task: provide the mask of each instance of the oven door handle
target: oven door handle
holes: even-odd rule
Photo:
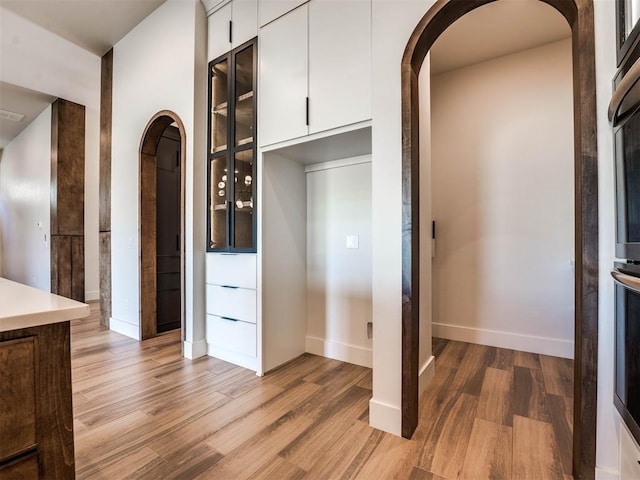
[[[640,294],[640,278],[629,275],[621,272],[617,269],[612,269],[611,274],[615,282],[626,288]]]
[[[624,76],[613,93],[608,110],[608,118],[610,123],[615,127],[627,119],[629,115],[633,113],[640,104],[640,57]]]

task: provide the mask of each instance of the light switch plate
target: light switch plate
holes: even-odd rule
[[[351,249],[358,249],[359,247],[359,236],[357,235],[348,235],[346,238],[346,248]]]

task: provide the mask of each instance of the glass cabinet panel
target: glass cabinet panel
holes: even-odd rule
[[[254,132],[253,133],[254,121],[254,59],[253,44],[235,54],[235,145],[240,146],[248,144],[253,142]]]
[[[209,174],[210,196],[209,202],[210,208],[210,217],[209,248],[218,249],[227,247],[227,197],[229,188],[227,163],[228,164],[226,155],[222,155],[212,159],[210,162]]]
[[[225,59],[211,66],[211,149],[210,153],[215,153],[227,149],[227,141],[228,123],[227,119],[228,113],[228,60]]]
[[[210,144],[208,154],[208,212],[207,251],[256,252],[256,222],[255,209],[256,187],[255,177],[256,145],[256,88],[257,40],[253,39],[209,63],[209,104],[210,112],[208,140]]]
[[[235,158],[235,171],[234,214],[234,245],[238,248],[249,248],[253,245],[254,211],[253,207],[254,201],[253,195],[254,193],[254,153],[253,149],[249,149],[236,153]]]

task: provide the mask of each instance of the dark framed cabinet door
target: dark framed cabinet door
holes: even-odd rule
[[[256,252],[256,178],[257,96],[257,39],[253,39],[211,62],[209,66],[209,119],[207,185],[208,190],[207,229],[207,250],[213,252]]]

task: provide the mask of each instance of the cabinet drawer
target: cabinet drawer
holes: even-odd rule
[[[211,284],[256,289],[256,255],[248,254],[227,254],[207,253],[206,270],[206,283]]]
[[[0,460],[22,452],[36,445],[36,407],[35,403],[36,395],[35,365],[36,343],[35,336],[22,339],[0,342],[0,366],[2,374],[0,376],[0,440]]]
[[[227,320],[215,315],[207,315],[207,324],[206,333],[207,343],[216,347],[235,352],[250,356],[256,356],[256,325],[240,321],[233,321]]]
[[[0,480],[38,480],[40,477],[39,473],[38,458],[37,454],[32,454],[30,455],[7,465],[0,467]]]
[[[231,288],[214,285],[207,285],[206,297],[207,313],[223,317],[229,317],[234,319],[252,323],[256,323],[256,290],[240,288],[235,287]]]

